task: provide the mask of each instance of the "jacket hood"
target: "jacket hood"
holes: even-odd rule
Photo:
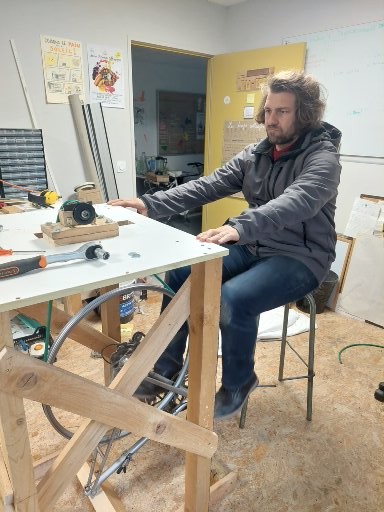
[[[300,152],[314,142],[324,141],[328,141],[332,143],[338,152],[342,134],[339,129],[329,123],[322,121],[320,125],[312,130],[301,135],[290,152],[286,155],[291,155],[296,152]],[[252,153],[266,153],[272,150],[273,145],[269,141],[267,137],[257,145],[255,147]]]
[[[323,121],[320,126],[318,130],[318,134],[319,140],[330,140],[337,150],[338,151],[340,146],[342,134],[340,130],[334,126],[324,121]],[[316,132],[315,130],[314,141],[316,137]]]

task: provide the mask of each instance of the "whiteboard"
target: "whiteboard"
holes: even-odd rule
[[[319,80],[327,90],[327,106],[324,119],[341,130],[342,138],[340,153],[344,155],[374,157],[384,157],[384,20],[344,28],[334,29],[315,33],[284,38],[283,44],[306,42],[307,50],[305,69]]]

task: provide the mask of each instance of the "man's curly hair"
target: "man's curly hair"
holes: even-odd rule
[[[269,92],[274,93],[288,92],[294,94],[296,101],[296,126],[299,131],[308,131],[319,126],[323,116],[325,108],[325,93],[321,84],[311,75],[302,72],[290,71],[282,71],[270,77],[263,92],[263,96],[256,116],[256,121],[261,124],[265,124],[265,115],[264,108],[267,96]]]

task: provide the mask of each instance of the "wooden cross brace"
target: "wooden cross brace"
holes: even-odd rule
[[[212,361],[216,359],[217,343],[199,343],[199,339],[217,340],[217,322],[212,323],[212,317],[216,320],[219,306],[219,290],[212,283],[220,282],[221,264],[214,260],[209,262],[194,265],[192,272],[192,296],[190,280],[186,282],[159,318],[108,388],[15,351],[11,334],[8,313],[0,313],[0,322],[4,339],[0,345],[4,347],[0,353],[0,432],[4,458],[14,493],[15,511],[20,512],[48,512],[110,427],[117,427],[160,442],[186,450],[186,510],[197,511],[207,510],[209,496],[209,476],[210,460],[217,447],[217,435],[212,432],[213,418],[212,407],[206,407],[206,400],[192,400],[188,407],[188,421],[171,415],[138,401],[131,396],[186,319],[191,315],[190,348],[190,395],[210,396],[213,404],[215,365],[211,364],[206,374],[202,375],[203,358]],[[28,398],[88,417],[76,432],[56,459],[52,466],[36,487],[34,481],[32,463],[22,398]],[[85,324],[72,330],[70,337],[95,350],[99,350],[114,340]],[[199,487],[197,475],[200,471],[204,485]],[[23,475],[17,476],[22,462]],[[65,393],[56,392],[65,388]],[[191,312],[190,303],[195,304]]]

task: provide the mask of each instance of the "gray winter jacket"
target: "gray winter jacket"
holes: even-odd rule
[[[283,154],[274,162],[272,158],[273,147],[266,138],[257,145],[253,144],[248,146],[222,167],[217,169],[211,174],[166,191],[159,191],[152,195],[145,194],[141,197],[148,209],[148,215],[154,219],[185,211],[237,193],[242,192],[249,207],[236,217],[228,219],[228,223],[238,231],[240,238],[237,244],[246,245],[251,252],[262,257],[279,254],[289,256],[300,260],[313,272],[319,283],[326,277],[335,255],[336,235],[334,221],[337,192],[341,168],[337,151],[341,137],[341,131],[325,122],[320,127],[303,135],[289,152]]]

